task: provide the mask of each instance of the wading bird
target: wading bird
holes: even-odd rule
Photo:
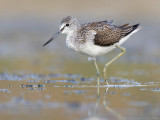
[[[112,20],[108,20],[96,22],[92,22],[84,24],[80,24],[78,20],[76,18],[69,16],[68,16],[63,19],[62,19],[59,30],[57,33],[55,33],[53,37],[42,46],[44,46],[51,42],[52,41],[62,33],[65,34],[67,34],[66,43],[67,46],[72,49],[83,54],[87,55],[89,61],[93,61],[95,65],[97,73],[98,79],[100,74],[98,66],[96,61],[96,57],[102,55],[103,55],[116,48],[118,48],[123,51],[114,58],[112,60],[105,64],[103,72],[104,74],[104,78],[107,79],[107,69],[109,65],[125,53],[126,49],[120,46],[123,42],[124,42],[132,35],[140,29],[140,25],[138,24],[132,25],[126,24],[119,26],[115,25]],[[98,86],[99,84],[99,78],[98,80]],[[106,83],[108,84],[107,80]]]

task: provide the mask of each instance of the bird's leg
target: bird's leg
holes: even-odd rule
[[[112,60],[105,64],[103,72],[104,73],[104,77],[106,80],[107,85],[108,84],[107,79],[108,75],[107,77],[107,70],[108,66],[120,57],[125,54],[126,49],[120,46],[116,45],[116,48],[118,48],[122,50],[123,51],[114,58]]]
[[[90,57],[89,56],[88,61],[93,61],[95,65],[97,74],[97,84],[99,87],[100,79],[99,81],[100,73],[99,68],[96,61],[96,58],[92,58]]]
[[[95,68],[96,66],[97,76],[97,84],[99,87],[100,79],[99,81],[100,73],[99,68],[97,64],[96,60],[94,60]]]

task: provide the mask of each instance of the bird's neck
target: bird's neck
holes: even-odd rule
[[[80,30],[81,26],[80,25],[76,25],[74,28],[67,31],[67,37],[72,37],[76,38],[77,35],[79,30]]]
[[[78,50],[77,42],[77,38],[78,32],[81,28],[81,26],[78,22],[74,27],[74,29],[70,29],[72,30],[68,31],[67,36],[66,43],[68,47],[76,51],[77,50]]]
[[[77,38],[77,34],[78,30],[73,30],[72,32],[72,30],[68,32],[66,40],[66,45],[70,48],[76,51],[77,49],[77,47],[76,44],[77,46],[76,42]]]

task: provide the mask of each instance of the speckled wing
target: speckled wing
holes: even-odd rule
[[[139,25],[140,24],[132,25],[134,26],[129,26],[129,24],[125,24],[121,26],[117,26],[112,22],[114,21],[109,21],[108,20],[104,21],[96,22],[84,24],[83,23],[82,28],[80,32],[81,36],[89,36],[85,33],[89,33],[86,31],[92,31],[90,30],[94,31],[93,30],[96,32],[92,35],[94,35],[94,38],[92,39],[95,45],[102,46],[109,46],[114,44],[120,41],[121,39],[122,38],[126,36],[136,29]],[[85,39],[87,39],[86,37]]]
[[[121,30],[117,27],[116,27],[113,29],[109,28],[108,26],[105,26],[104,25],[105,29],[96,31],[97,34],[95,35],[94,42],[95,45],[104,46],[109,46],[114,44],[115,43],[119,42],[122,37],[121,34]]]
[[[121,39],[121,38],[125,37],[126,33],[130,32],[132,30],[132,26],[129,26],[129,24],[126,24],[121,26],[117,26],[113,24],[108,24],[106,21],[106,24],[101,23],[103,24],[103,29],[100,29],[96,31],[97,34],[95,35],[94,42],[95,45],[104,46],[109,46],[114,44],[120,41]],[[101,24],[100,22],[99,24]]]
[[[107,30],[111,30],[115,29],[115,24],[114,26],[113,21],[101,21],[99,22],[95,22],[83,24],[82,23],[81,28],[78,32],[77,38],[80,42],[81,41],[85,42],[87,40],[93,40],[91,41],[95,40],[93,39],[98,40],[97,37],[99,36],[96,36],[101,34],[99,33],[103,33],[102,32]],[[101,36],[102,38],[102,35]]]
[[[139,27],[139,24],[133,25],[134,26],[129,26],[129,24],[125,24],[121,26],[117,26],[113,24],[109,24],[105,23],[107,24],[103,24],[103,29],[100,29],[96,31],[97,34],[95,35],[94,42],[95,45],[104,46],[109,46],[114,44],[118,42],[124,37],[128,35],[132,32]]]

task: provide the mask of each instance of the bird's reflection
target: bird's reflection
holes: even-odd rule
[[[109,105],[106,104],[106,96],[109,89],[109,87],[107,87],[105,93],[103,97],[103,104],[105,108],[107,111],[108,112],[112,114],[114,116],[120,120],[124,120],[123,116],[115,111],[111,108],[110,109]]]
[[[101,98],[102,98],[103,104],[104,108],[105,106],[106,112],[110,113],[119,120],[125,120],[125,118],[120,114],[115,111],[110,107],[109,106],[106,102],[107,101],[107,97],[110,86],[109,88],[108,86],[104,92],[103,96],[100,96],[100,87],[102,86],[98,85],[97,88],[97,100],[95,105],[94,114],[94,118],[98,119],[98,120],[102,118],[97,118],[97,114],[96,116],[98,106],[99,106]],[[99,79],[98,77],[97,81]]]
[[[100,101],[100,86],[98,84],[97,89],[97,100],[95,106],[94,112],[94,116],[96,116],[96,111]]]

